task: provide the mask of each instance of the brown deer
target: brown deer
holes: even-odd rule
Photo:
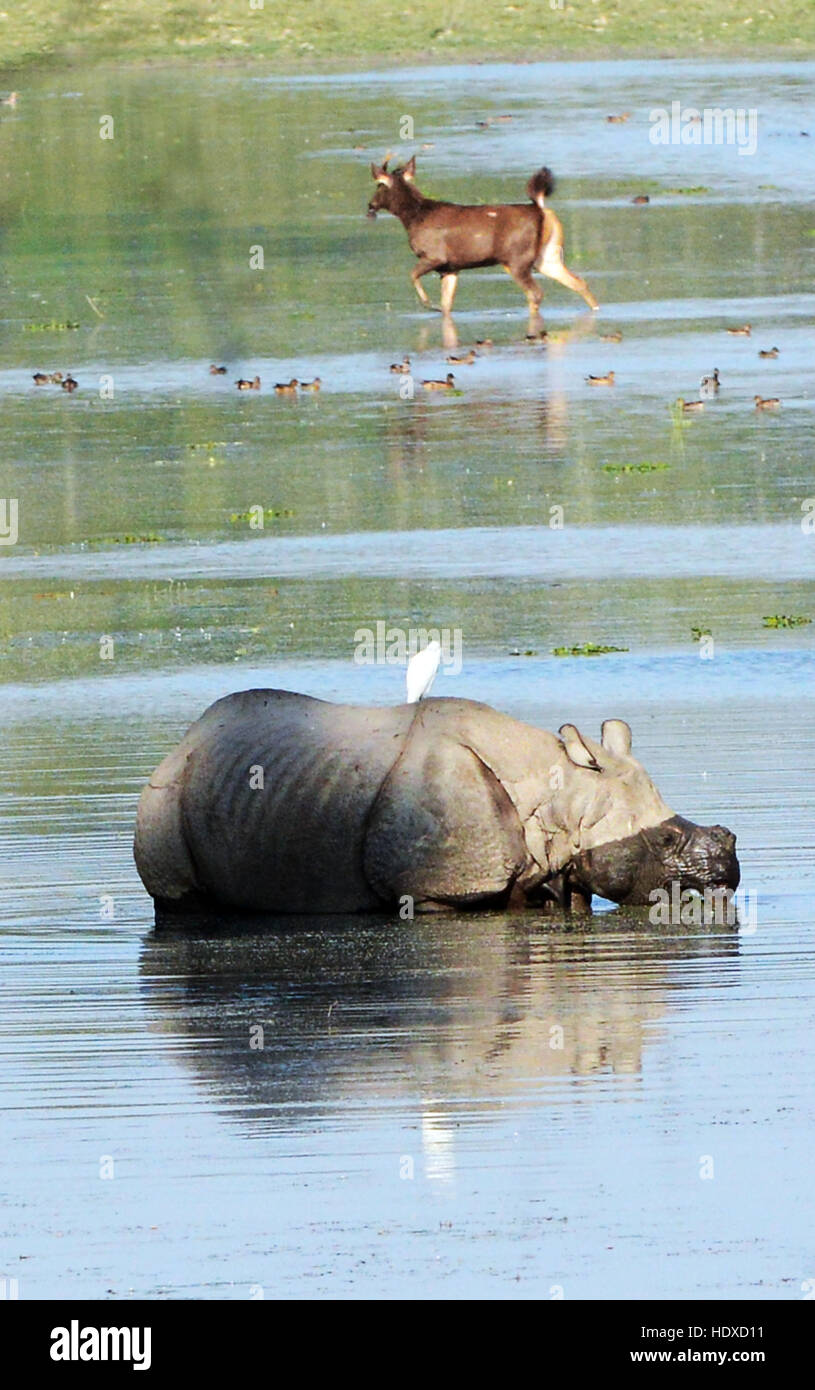
[[[420,279],[433,270],[441,276],[441,312],[450,315],[460,272],[464,269],[500,264],[523,290],[529,307],[530,323],[538,320],[542,291],[531,275],[534,269],[580,294],[593,311],[600,307],[583,279],[567,269],[563,257],[563,228],[558,218],[544,202],[554,189],[554,179],[548,168],[542,168],[528,181],[529,204],[462,205],[425,198],[415,185],[415,155],[403,166],[388,172],[389,155],[380,166],[370,165],[377,187],[368,205],[368,216],[375,217],[378,211],[387,211],[401,220],[418,261],[410,275],[421,303],[433,308]]]

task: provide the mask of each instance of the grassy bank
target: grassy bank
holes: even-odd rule
[[[529,0],[506,4],[489,0],[305,0],[283,4],[276,0],[107,0],[89,6],[85,0],[6,0],[8,8],[0,11],[0,69],[9,74],[33,64],[99,61],[160,61],[188,55],[208,61],[239,58],[262,61],[288,71],[422,61],[571,57],[736,55],[750,58],[779,53],[806,56],[815,55],[815,5],[809,0],[684,0]]]

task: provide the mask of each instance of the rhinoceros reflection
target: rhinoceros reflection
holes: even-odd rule
[[[731,929],[710,927],[702,933],[656,932],[642,917],[619,910],[572,931],[508,914],[360,923],[360,918],[289,919],[294,927],[270,931],[268,916],[260,928],[220,934],[212,920],[152,934],[145,942],[141,964],[143,988],[154,1026],[185,1038],[184,1059],[208,1083],[230,1119],[250,1127],[308,1123],[352,1109],[380,1108],[396,1101],[414,1103],[424,1131],[425,1151],[443,1174],[451,1125],[503,1101],[564,1097],[564,1086],[580,1078],[632,1078],[640,1072],[644,1047],[686,979],[689,960],[737,955],[739,938]]]

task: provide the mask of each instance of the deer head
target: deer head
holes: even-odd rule
[[[389,172],[388,163],[392,155],[389,151],[380,166],[372,162],[370,168],[377,187],[367,206],[367,217],[375,218],[377,212],[381,210],[399,215],[399,209],[403,206],[405,193],[411,193],[415,198],[415,155],[403,165]]]

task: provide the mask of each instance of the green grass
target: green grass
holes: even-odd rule
[[[815,53],[815,5],[809,0],[717,0],[716,6],[699,0],[562,0],[562,10],[544,0],[519,0],[505,5],[495,0],[382,0],[377,4],[346,0],[300,0],[295,4],[273,0],[101,0],[0,0],[0,67],[8,76],[29,64],[120,61],[170,61],[181,55],[210,61],[227,57],[261,61],[289,71],[348,66],[489,58],[541,59],[563,56],[598,58],[634,53],[661,56],[790,53],[803,56]]]

